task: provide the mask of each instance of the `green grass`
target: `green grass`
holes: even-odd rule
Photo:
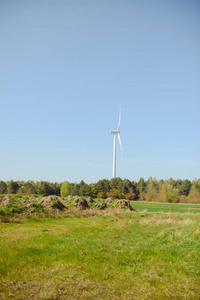
[[[30,219],[18,224],[14,223],[0,223],[0,299],[200,299],[200,231],[199,227],[200,215],[196,214],[126,212],[122,213],[81,218],[56,218]]]
[[[187,213],[200,213],[200,204],[193,204],[173,203],[159,203],[155,202],[139,201],[131,201],[131,206],[135,209],[139,211],[141,211],[145,210],[148,212],[164,212]]]

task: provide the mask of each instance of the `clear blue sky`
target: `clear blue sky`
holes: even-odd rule
[[[119,104],[122,108],[121,135],[123,151],[123,161],[121,157],[119,143],[117,143],[117,176],[123,179],[137,180],[141,177],[147,180],[149,176],[158,178],[190,179],[199,178],[200,162],[199,152],[200,144],[200,2],[196,0],[77,0],[37,0],[33,1],[17,0],[0,0],[0,124],[1,128],[0,141],[0,180],[46,180],[54,182],[70,181],[79,182],[83,179],[87,184],[104,178],[111,179],[112,175],[113,137],[110,132],[118,127]]]

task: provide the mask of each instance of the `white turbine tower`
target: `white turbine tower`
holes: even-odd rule
[[[113,134],[114,134],[114,138],[113,153],[113,178],[117,177],[116,176],[116,133],[118,136],[119,142],[121,149],[121,153],[122,151],[122,146],[120,136],[120,128],[121,112],[121,104],[120,106],[119,119],[118,130],[111,130],[110,133]]]

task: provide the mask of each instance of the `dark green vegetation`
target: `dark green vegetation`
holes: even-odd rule
[[[113,212],[105,212],[100,215],[91,217],[57,218],[45,218],[41,219],[35,218],[15,223],[0,223],[0,234],[1,238],[0,249],[0,299],[118,299],[200,299],[200,231],[199,227],[200,215],[196,214],[132,212],[119,213],[113,210]],[[161,204],[167,207],[169,204]]]
[[[83,181],[79,183],[70,183],[66,181],[62,183],[53,183],[45,181],[36,182],[32,181],[18,181],[16,182],[12,180],[5,182],[0,180],[0,194],[12,194],[29,195],[33,194],[46,196],[51,195],[55,195],[65,197],[69,195],[88,196],[95,198],[105,198],[109,197],[121,199],[125,198],[129,200],[136,200],[154,202],[183,203],[200,203],[200,179],[196,179],[191,182],[190,180],[174,180],[171,178],[167,180],[161,180],[159,181],[150,177],[146,182],[142,177],[138,182],[125,179],[123,180],[119,178],[108,180],[107,179],[99,180],[97,183],[87,184]]]

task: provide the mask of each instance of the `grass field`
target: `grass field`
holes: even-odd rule
[[[145,210],[148,212],[167,212],[186,213],[200,213],[200,204],[193,204],[173,203],[159,203],[155,202],[139,201],[131,201],[131,204],[134,209],[141,211]]]
[[[168,210],[168,204],[138,203],[131,203],[138,212],[116,212],[89,217],[47,218],[33,218],[17,223],[0,223],[0,299],[146,299],[200,299],[200,214],[187,213],[183,214],[173,212],[177,206],[169,213],[159,212],[147,212],[151,209],[156,209],[156,204],[158,211],[162,208]]]

